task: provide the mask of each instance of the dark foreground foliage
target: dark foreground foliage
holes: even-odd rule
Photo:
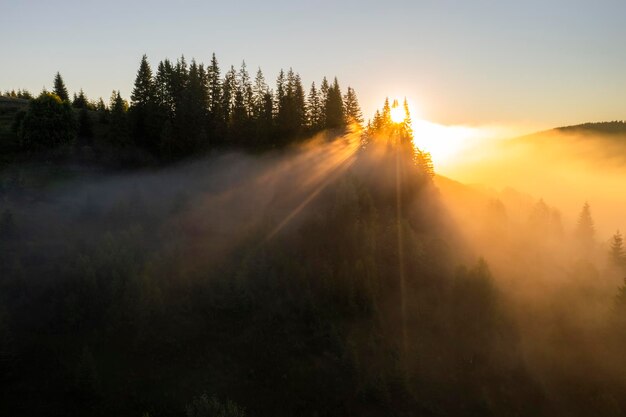
[[[458,242],[441,212],[430,176],[416,165],[413,153],[396,145],[343,146],[356,154],[335,151],[331,142],[328,155],[343,155],[334,164],[306,152],[272,157],[260,168],[249,162],[215,161],[163,174],[152,174],[112,183],[103,182],[43,192],[39,204],[23,204],[25,189],[4,194],[9,206],[2,219],[0,267],[0,315],[2,383],[1,415],[243,415],[274,416],[313,415],[538,415],[545,409],[542,393],[529,376],[517,345],[515,325],[505,313],[485,263],[459,269]],[[233,162],[240,172],[235,177],[224,172]],[[311,202],[293,217],[294,209],[307,199]],[[257,181],[265,181],[266,189],[259,190]]]

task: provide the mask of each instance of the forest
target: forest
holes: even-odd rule
[[[323,130],[345,129],[350,124],[362,129],[363,117],[355,91],[349,86],[343,95],[336,77],[331,83],[324,77],[318,87],[313,82],[306,94],[299,75],[291,69],[278,73],[275,90],[269,87],[260,68],[252,80],[244,61],[238,71],[232,65],[223,76],[214,53],[208,66],[193,60],[189,65],[183,56],[174,63],[167,59],[160,61],[154,74],[145,54],[141,60],[129,103],[121,97],[120,91],[113,91],[108,104],[103,99],[89,100],[81,90],[71,98],[60,73],[55,76],[52,91],[43,91],[35,99],[28,90],[6,91],[6,97],[16,99],[13,106],[3,106],[4,113],[16,112],[10,125],[4,127],[2,148],[7,151],[37,153],[50,157],[50,149],[58,149],[54,153],[67,155],[73,152],[75,158],[83,156],[80,151],[87,147],[103,161],[132,166],[163,163],[224,148],[259,150],[280,147],[311,136]],[[19,108],[19,101],[29,100],[28,108]]]
[[[619,230],[607,241],[596,232],[592,204],[584,203],[574,224],[565,221],[548,199],[536,199],[510,189],[494,196],[437,175],[428,151],[414,147],[408,103],[387,100],[366,124],[353,88],[342,91],[336,78],[311,85],[307,94],[297,72],[281,70],[272,89],[260,69],[252,80],[245,65],[222,72],[214,55],[207,66],[193,60],[161,61],[154,72],[143,55],[128,104],[116,89],[108,102],[88,99],[81,90],[71,97],[59,72],[54,79],[54,88],[35,97],[25,90],[7,92],[0,102],[0,415],[83,416],[346,416],[626,416],[626,249]],[[400,108],[404,119],[392,119],[391,110]]]

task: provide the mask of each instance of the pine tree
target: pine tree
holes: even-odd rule
[[[403,107],[405,115],[402,125],[404,135],[409,139],[412,140],[413,138],[412,122],[409,108],[407,98],[406,100],[406,97],[404,98]]]
[[[98,122],[103,123],[107,122],[108,114],[108,110],[106,105],[102,97],[101,96],[95,106],[95,110],[97,111],[98,115]]]
[[[295,74],[293,81],[293,97],[292,104],[294,113],[292,130],[294,135],[300,135],[302,131],[306,124],[306,111],[305,96],[304,91],[301,80],[299,74]]]
[[[257,120],[258,141],[263,145],[268,145],[270,141],[272,133],[274,129],[274,98],[271,90],[269,90],[264,94],[263,101],[263,107],[262,112],[258,121]]]
[[[377,132],[381,129],[383,124],[383,120],[380,111],[377,109],[374,115],[370,128],[373,132]]]
[[[232,116],[235,106],[235,101],[238,87],[237,84],[237,75],[233,65],[225,75],[222,85],[221,107],[222,119],[227,131],[224,133],[228,136],[232,123]]]
[[[307,124],[310,130],[314,132],[320,130],[322,127],[322,107],[319,94],[317,90],[314,82],[313,82],[310,89],[307,102]]]
[[[347,122],[350,123],[356,123],[361,128],[364,121],[363,117],[358,101],[355,91],[350,87],[348,87],[347,92],[344,97],[344,104]]]
[[[577,225],[575,233],[577,239],[579,243],[583,249],[591,249],[593,245],[593,241],[595,233],[594,223],[592,218],[589,203],[585,202],[578,219]]]
[[[246,138],[247,114],[245,100],[245,92],[241,83],[237,81],[231,118],[230,133],[231,139],[236,142],[241,143]]]
[[[131,107],[144,107],[154,102],[155,96],[155,90],[152,75],[152,71],[147,59],[147,55],[144,54],[141,59],[140,66],[137,73],[133,89],[131,95]]]
[[[253,91],[252,86],[247,68],[245,61],[243,61],[239,72],[239,76],[238,83],[241,90],[243,102],[243,106],[245,110],[247,117],[252,117],[254,109],[253,106]]]
[[[207,144],[206,123],[206,105],[208,93],[205,73],[203,65],[199,65],[192,59],[187,75],[187,81],[180,100],[179,109],[176,116],[176,124],[178,136],[177,148],[173,150],[173,154],[164,155],[167,157],[178,157],[188,155],[202,148],[205,148]]]
[[[613,264],[618,267],[622,268],[626,267],[626,254],[624,248],[623,236],[619,230],[613,235],[611,240],[610,249],[610,258]]]
[[[174,105],[174,119],[177,119],[179,109],[180,109],[189,79],[189,70],[184,56],[181,56],[177,61],[175,66],[173,66],[171,78],[172,94]]]
[[[345,112],[341,93],[337,78],[335,77],[333,84],[328,91],[325,105],[326,121],[326,129],[332,129],[341,128],[345,126]]]
[[[154,91],[157,104],[167,117],[171,119],[173,118],[175,109],[175,102],[173,94],[173,67],[171,63],[167,58],[159,63],[154,80]]]
[[[68,92],[62,77],[61,76],[59,72],[57,72],[54,79],[54,86],[53,91],[61,100],[65,102],[69,102],[69,97]]]
[[[145,53],[142,57],[131,95],[130,117],[132,124],[132,131],[137,143],[151,151],[156,152],[158,148],[159,138],[159,133],[162,125],[157,98],[157,91],[150,66]]]
[[[391,108],[390,106],[388,97],[386,97],[381,115],[381,128],[385,128],[391,125],[392,122],[391,117]]]
[[[117,146],[128,146],[130,142],[128,123],[127,117],[128,105],[126,101],[122,99],[119,91],[113,91],[110,101],[109,129],[107,135],[108,142]]]
[[[327,116],[326,111],[326,104],[328,100],[328,95],[330,87],[326,77],[324,77],[320,85],[320,90],[319,92],[320,96],[321,114],[320,127],[325,129]]]
[[[415,152],[415,159],[416,163],[420,168],[424,174],[431,178],[435,176],[434,163],[433,165],[431,154],[427,152],[417,149]]]
[[[284,100],[286,96],[286,88],[285,83],[286,83],[284,71],[285,70],[281,69],[277,78],[276,83],[275,105],[276,119],[281,112],[281,108],[284,108]]]
[[[83,88],[81,88],[78,95],[74,94],[74,99],[72,103],[72,107],[80,109],[84,109],[88,108],[89,103],[82,89]]]
[[[264,108],[265,95],[269,90],[267,85],[263,74],[261,69],[259,68],[257,72],[252,90],[253,112],[253,117],[256,121],[260,118]]]
[[[221,99],[222,91],[221,78],[219,66],[215,53],[213,52],[210,66],[207,69],[208,97],[208,109],[209,113],[214,119],[218,117],[219,110],[221,106]]]

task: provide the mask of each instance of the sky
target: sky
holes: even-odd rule
[[[355,88],[366,118],[370,118],[386,97],[409,97],[416,117],[447,125],[481,126],[502,125],[539,129],[585,122],[626,119],[626,1],[591,0],[461,1],[248,1],[98,1],[0,0],[0,90],[26,88],[35,93],[52,86],[53,75],[59,70],[71,92],[83,88],[89,98],[109,97],[114,88],[129,97],[141,56],[145,53],[154,66],[164,58],[184,57],[206,63],[215,51],[223,71],[232,64],[238,67],[244,59],[252,74],[260,66],[272,85],[280,68],[292,68],[301,75],[307,89],[312,81],[319,82],[323,76],[338,77],[341,86]]]

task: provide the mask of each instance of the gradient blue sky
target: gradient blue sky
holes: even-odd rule
[[[68,1],[0,0],[0,89],[27,88],[35,92],[51,86],[54,73],[59,69],[71,91],[83,88],[89,97],[109,97],[112,89],[119,89],[128,98],[141,55],[146,52],[153,64],[166,57],[175,58],[181,55],[208,63],[212,52],[216,53],[223,69],[245,59],[252,73],[260,65],[272,84],[279,68],[292,66],[307,83],[336,75],[344,88],[349,84],[355,88],[367,118],[386,96],[407,96],[420,108],[421,116],[438,123],[475,125],[506,124],[541,128],[590,121],[626,119],[626,1],[483,1],[257,1]]]

